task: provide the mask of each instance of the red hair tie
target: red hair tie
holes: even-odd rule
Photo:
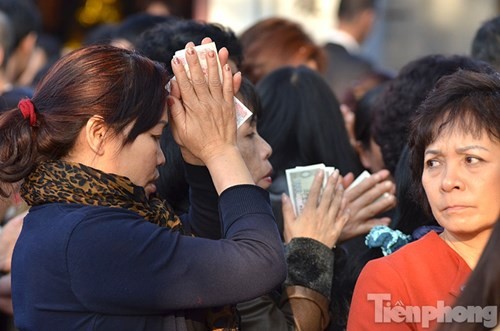
[[[34,126],[36,123],[36,118],[35,109],[34,105],[30,99],[23,99],[19,101],[18,106],[25,120],[26,119],[30,118],[29,119],[30,126]]]

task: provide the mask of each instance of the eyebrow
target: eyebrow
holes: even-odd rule
[[[485,151],[489,151],[488,149],[482,146],[478,145],[471,145],[462,147],[456,149],[456,152],[460,154],[466,153],[468,151],[472,150],[477,149]],[[430,149],[432,150],[426,150],[424,154],[425,155],[429,154],[436,155],[442,153],[440,150]]]

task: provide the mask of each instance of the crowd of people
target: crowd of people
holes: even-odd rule
[[[238,35],[222,22],[206,22],[157,13],[140,12],[125,18],[120,24],[97,26],[86,35],[80,47],[64,53],[60,42],[42,32],[40,12],[31,0],[0,0],[0,330],[332,330],[497,330],[499,326],[500,276],[497,258],[500,229],[500,20],[497,16],[480,26],[472,41],[470,54],[430,54],[412,59],[395,74],[379,68],[358,52],[376,20],[376,0],[340,0],[338,10],[338,25],[324,45],[317,44],[298,22],[276,16],[260,20]],[[335,169],[330,173],[316,171],[301,214],[295,212],[287,183],[286,169],[322,163]],[[235,97],[252,113],[247,120],[237,127]],[[195,46],[216,43],[217,51],[207,51],[201,61]],[[184,48],[185,64],[174,53]],[[366,171],[370,173],[362,182],[354,180]]]

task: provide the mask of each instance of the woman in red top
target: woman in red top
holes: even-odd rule
[[[423,205],[444,229],[442,233],[431,232],[419,240],[402,248],[394,254],[369,262],[363,270],[357,282],[351,305],[348,326],[348,331],[377,330],[431,330],[440,322],[460,321],[481,323],[487,320],[481,310],[475,310],[465,307],[452,307],[471,271],[475,267],[482,252],[500,215],[500,76],[496,74],[481,74],[462,70],[442,78],[420,107],[412,124],[410,135],[412,174]]]

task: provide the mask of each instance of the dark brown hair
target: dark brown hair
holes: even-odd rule
[[[317,63],[319,72],[322,72],[326,66],[326,58],[324,52],[302,28],[298,23],[282,18],[272,17],[258,22],[249,28],[241,34],[240,39],[243,50],[242,74],[255,84],[265,75],[273,70],[286,65],[293,65],[292,61],[299,57],[305,60],[313,60]]]
[[[489,74],[460,70],[455,73],[441,78],[418,109],[416,115],[410,125],[409,141],[412,176],[417,195],[425,210],[430,213],[430,208],[421,184],[421,178],[424,166],[424,153],[426,148],[437,139],[445,129],[457,129],[467,134],[471,134],[475,137],[480,137],[485,131],[491,140],[500,142],[500,74],[496,73]]]
[[[121,131],[128,125],[134,122],[132,129],[124,141],[124,145],[133,142],[138,135],[148,130],[158,123],[165,107],[167,93],[164,88],[167,78],[164,68],[158,64],[132,51],[105,45],[85,47],[70,53],[56,62],[37,87],[32,99],[36,112],[37,121],[32,127],[17,107],[0,115],[0,180],[2,184],[0,195],[10,194],[5,184],[17,182],[29,174],[38,162],[60,159],[69,153],[82,129],[90,118],[95,115],[101,116],[104,122],[110,129],[110,134],[115,134]]]

